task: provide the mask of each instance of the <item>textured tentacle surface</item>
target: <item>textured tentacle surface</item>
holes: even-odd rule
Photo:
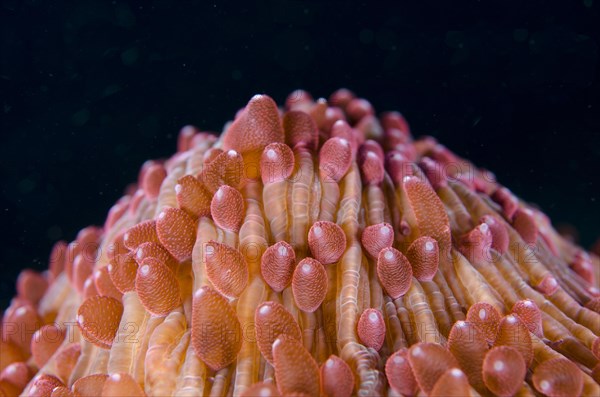
[[[3,314],[0,362],[0,395],[62,396],[173,395],[181,396],[371,395],[600,395],[600,259],[560,235],[539,208],[520,200],[496,179],[430,137],[414,138],[402,114],[390,111],[379,116],[371,103],[344,89],[318,101],[302,90],[292,93],[281,110],[268,95],[255,95],[219,137],[186,125],[180,133],[176,153],[169,159],[148,161],[141,167],[138,180],[108,212],[104,227],[84,227],[72,242],[55,243],[46,273],[24,270],[17,282],[17,295]]]

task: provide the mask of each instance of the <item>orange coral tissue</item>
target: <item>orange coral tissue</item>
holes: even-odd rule
[[[17,281],[17,295],[3,314],[0,344],[0,396],[121,396],[212,395],[216,396],[493,395],[600,396],[600,259],[560,235],[539,208],[520,199],[488,173],[428,136],[414,137],[406,119],[398,112],[381,113],[368,101],[344,88],[316,101],[308,92],[297,90],[279,105],[267,95],[255,95],[219,135],[188,126],[182,128],[173,157],[148,161],[140,169],[138,180],[111,208],[102,227],[84,227],[72,242],[56,242],[46,273],[24,270]]]

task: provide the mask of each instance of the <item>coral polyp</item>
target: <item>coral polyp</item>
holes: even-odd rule
[[[83,395],[110,396],[399,395],[600,395],[600,259],[559,235],[541,210],[518,198],[489,172],[478,168],[429,136],[413,139],[408,123],[399,112],[376,113],[371,103],[342,88],[328,98],[315,100],[305,91],[292,92],[281,109],[268,95],[255,95],[218,136],[187,126],[179,133],[177,152],[169,159],[148,161],[142,166],[137,183],[110,209],[103,227],[84,227],[72,243],[58,242],[52,252],[47,272],[23,271],[17,282],[18,293],[2,317],[0,395],[64,396]]]

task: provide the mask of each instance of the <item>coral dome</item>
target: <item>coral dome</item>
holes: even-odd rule
[[[179,134],[176,153],[168,159],[150,160],[142,165],[138,179],[109,210],[104,225],[83,227],[74,241],[55,243],[46,272],[23,271],[17,282],[17,295],[2,317],[0,395],[63,396],[226,396],[475,395],[600,396],[600,259],[557,233],[546,215],[502,186],[491,173],[462,158],[428,135],[415,139],[405,118],[398,112],[377,113],[369,101],[341,88],[326,99],[314,100],[308,92],[294,91],[280,107],[267,95],[255,95],[219,136],[186,125]]]

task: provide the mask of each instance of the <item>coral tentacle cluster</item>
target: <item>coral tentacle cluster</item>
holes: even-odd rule
[[[3,315],[0,363],[0,396],[18,395],[45,396],[227,396],[520,395],[600,395],[600,259],[560,236],[540,209],[517,198],[489,172],[478,168],[428,136],[414,139],[402,114],[390,111],[377,116],[371,103],[342,88],[328,98],[315,100],[304,90],[292,93],[281,108],[267,95],[255,95],[219,136],[189,126],[181,129],[177,152],[170,159],[149,161],[142,166],[137,183],[110,209],[103,227],[84,227],[72,243],[58,242],[52,252],[47,272],[24,270],[17,281],[17,295]]]

